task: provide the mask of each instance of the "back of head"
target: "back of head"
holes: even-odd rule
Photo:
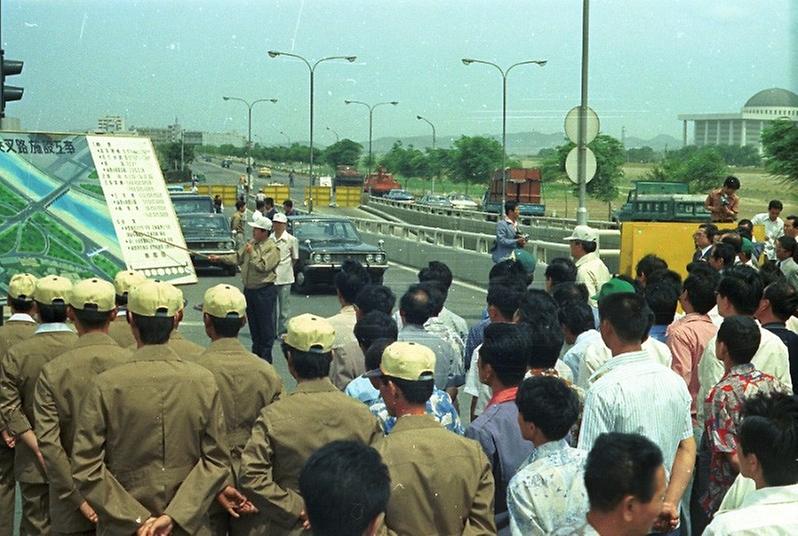
[[[501,282],[495,282],[489,286],[487,294],[487,305],[494,308],[507,321],[511,321],[518,307],[523,296],[523,292],[518,286],[508,285]]]
[[[368,349],[377,339],[389,339],[396,340],[398,333],[397,325],[392,316],[382,311],[374,310],[362,316],[356,323],[354,327],[354,335],[362,349]]]
[[[482,345],[479,351],[480,360],[483,366],[490,365],[500,382],[505,386],[516,386],[522,381],[527,369],[526,353],[528,349],[528,339],[523,329],[517,325],[506,323],[492,323],[486,327]]]
[[[715,270],[710,269],[706,272],[697,271],[690,274],[684,282],[683,289],[687,293],[687,298],[695,311],[700,314],[706,314],[716,306],[715,291],[720,278]]]
[[[769,260],[759,267],[759,275],[764,288],[773,283],[781,281],[786,281],[784,274],[777,263],[773,260]]]
[[[706,223],[698,226],[699,228],[703,230],[707,237],[710,242],[713,242],[719,231],[717,225],[710,223]]]
[[[550,291],[552,297],[559,307],[562,307],[564,303],[581,302],[588,303],[589,295],[589,291],[584,283],[568,282],[564,282],[553,286]]]
[[[773,314],[783,322],[785,322],[798,311],[798,292],[789,284],[785,281],[781,280],[770,284],[764,289],[763,298],[769,302]]]
[[[445,263],[438,261],[429,261],[428,266],[420,270],[418,276],[419,282],[434,280],[441,282],[447,291],[451,287],[453,279],[453,275],[450,269]]]
[[[435,280],[431,280],[417,284],[426,291],[429,297],[432,314],[431,316],[436,317],[439,315],[442,310],[445,303],[446,295],[446,289],[440,281]]]
[[[680,291],[679,285],[663,280],[652,284],[648,284],[645,288],[644,295],[647,303],[654,315],[654,323],[657,325],[669,325],[673,322],[678,302]]]
[[[305,508],[315,536],[362,536],[376,518],[386,510],[390,494],[390,475],[377,450],[356,441],[334,441],[317,450],[306,462],[299,476],[299,490],[305,503]]]
[[[748,316],[733,316],[725,318],[717,333],[717,341],[725,345],[731,360],[735,365],[750,363],[759,348],[761,337],[760,328],[754,319]]]
[[[525,293],[520,301],[518,308],[518,315],[519,321],[533,324],[540,320],[543,321],[549,321],[559,325],[557,318],[557,305],[553,298],[547,292],[537,289],[532,289]]]
[[[769,394],[759,394],[749,398],[745,401],[742,414],[743,418],[739,432],[740,450],[744,456],[755,455],[761,468],[763,477],[768,486],[788,486],[798,483],[798,397],[776,391]],[[743,474],[749,477],[753,475]]]
[[[628,344],[636,344],[642,342],[650,327],[652,314],[644,298],[634,293],[619,293],[608,295],[599,301],[599,313],[601,322],[609,322],[619,340]]]
[[[724,181],[723,186],[730,189],[734,190],[738,190],[741,186],[738,178],[729,174]]]
[[[282,341],[282,350],[288,361],[289,367],[299,380],[308,380],[328,377],[332,358],[332,349],[335,338],[335,330],[328,320],[311,314],[302,314],[289,319],[286,333]]]
[[[42,323],[62,323],[66,321],[67,315],[67,308],[72,290],[72,285],[71,281],[63,277],[51,275],[40,278],[36,281],[36,285],[33,291],[33,298],[36,304],[37,315]]]
[[[69,302],[70,316],[84,332],[100,330],[106,327],[112,319],[112,314],[115,309],[115,299],[116,295],[114,285],[107,281],[95,277],[77,282],[72,288]]]
[[[616,509],[625,497],[631,496],[643,503],[648,503],[653,499],[657,489],[657,473],[664,461],[659,447],[641,434],[605,433],[597,438],[587,458],[584,477],[591,510],[608,513]]]
[[[561,325],[566,328],[576,337],[582,333],[595,328],[595,320],[592,309],[585,301],[566,301],[559,304],[558,314],[558,318]]]
[[[527,284],[527,275],[522,265],[508,258],[493,265],[489,273],[489,285],[499,280],[508,281],[514,281],[514,284],[526,288]]]
[[[183,299],[182,292],[172,285],[168,283],[157,281],[146,281],[132,288],[128,295],[128,309],[135,327],[134,332],[138,332],[138,336],[142,344],[147,345],[163,344],[168,341],[174,328],[174,318],[183,308]]]
[[[32,311],[34,303],[34,294],[37,283],[37,278],[31,274],[25,273],[18,273],[11,276],[8,285],[8,302],[13,313],[28,313]]]
[[[263,210],[265,207],[265,201],[264,199],[256,198],[256,210],[263,211]]]
[[[721,243],[727,244],[731,245],[734,250],[735,255],[738,254],[742,251],[742,238],[739,233],[733,232],[725,232],[721,239]]]
[[[753,315],[757,308],[763,293],[763,285],[756,271],[752,267],[741,265],[731,267],[724,271],[723,275],[718,285],[717,291],[719,295],[729,300],[739,315]]]
[[[364,352],[366,370],[369,371],[379,369],[382,359],[382,355],[387,347],[396,342],[396,337],[391,338],[382,338],[374,340]]]
[[[403,318],[406,323],[418,326],[422,326],[433,314],[433,305],[427,290],[419,285],[411,285],[407,292],[402,297],[400,303],[400,308]]]
[[[356,297],[354,303],[361,314],[366,314],[375,310],[381,311],[387,314],[391,313],[396,302],[396,298],[392,290],[388,287],[383,285],[369,284],[362,288]]]
[[[575,391],[563,379],[553,376],[536,376],[524,380],[518,390],[516,397],[516,404],[520,415],[524,421],[535,424],[549,441],[557,441],[564,438],[577,420],[581,410],[581,404]]]
[[[274,199],[271,197],[265,197],[264,202],[266,206],[266,207],[270,208],[274,206]]]
[[[553,259],[549,262],[545,271],[545,278],[551,280],[551,284],[555,285],[568,282],[576,282],[577,270],[574,262],[570,258],[562,257],[558,257]]]
[[[672,270],[666,269],[656,270],[649,274],[646,280],[646,284],[656,284],[662,282],[666,282],[674,285],[677,287],[681,287],[682,279],[680,274]]]
[[[370,281],[368,273],[364,267],[355,261],[345,261],[342,265],[341,270],[335,275],[334,282],[337,290],[343,301],[349,304],[353,304],[357,298],[358,294]]]
[[[668,266],[666,261],[654,254],[647,254],[639,260],[636,266],[636,274],[638,278],[645,276],[647,281],[648,275],[657,270],[667,270]]]
[[[562,330],[555,313],[553,316],[541,316],[531,323],[523,322],[517,324],[525,331],[528,342],[528,347],[525,353],[527,357],[527,366],[531,369],[545,370],[554,368],[562,348],[564,337]]]

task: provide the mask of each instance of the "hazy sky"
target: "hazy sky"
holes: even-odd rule
[[[316,140],[327,145],[335,139],[326,126],[359,141],[367,140],[367,109],[343,103],[344,99],[401,101],[398,107],[381,107],[375,112],[374,137],[426,135],[430,127],[415,119],[418,113],[435,122],[439,136],[501,132],[501,78],[495,69],[482,65],[464,66],[459,59],[470,56],[506,65],[528,59],[548,59],[546,67],[524,66],[512,70],[508,86],[508,131],[561,132],[565,112],[580,101],[581,0],[267,0],[143,1],[121,0],[7,0],[2,3],[2,41],[7,58],[25,60],[24,72],[9,82],[26,88],[23,100],[9,105],[7,115],[20,118],[26,129],[67,130],[93,128],[99,115],[124,115],[129,126],[166,126],[177,116],[186,129],[246,132],[246,108],[242,103],[221,101],[223,94],[253,99],[276,96],[280,102],[255,105],[252,132],[261,143],[283,143],[282,129],[294,140],[308,139],[308,67],[292,59],[269,59],[267,49],[292,51],[312,59],[341,54],[359,56],[355,64],[327,62],[316,69]],[[798,9],[795,0],[592,0],[590,16],[590,103],[602,120],[602,131],[619,137],[622,125],[629,136],[682,135],[677,113],[736,112],[751,95],[764,88],[781,87],[798,92]]]

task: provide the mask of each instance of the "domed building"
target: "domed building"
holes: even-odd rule
[[[740,113],[684,114],[677,116],[683,123],[683,144],[688,145],[688,122],[692,121],[694,126],[692,143],[699,146],[706,145],[734,145],[738,146],[751,145],[756,146],[761,152],[762,148],[760,136],[763,129],[772,121],[784,118],[798,122],[798,94],[777,87],[760,91],[747,100]]]

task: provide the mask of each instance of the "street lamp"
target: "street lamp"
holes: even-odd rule
[[[223,96],[223,100],[228,101],[239,101],[245,104],[248,109],[248,134],[246,151],[247,161],[247,165],[246,169],[247,173],[246,196],[248,198],[252,184],[252,165],[250,153],[252,144],[252,109],[256,103],[267,102],[275,103],[279,100],[276,98],[262,99],[258,99],[252,102],[251,103],[242,98],[237,97]]]
[[[371,171],[372,157],[372,136],[373,114],[374,109],[382,105],[398,105],[398,101],[391,101],[381,102],[371,105],[365,102],[356,100],[344,100],[345,104],[359,104],[365,106],[369,109],[369,145],[368,168],[368,174],[370,175]]]
[[[332,132],[336,137],[336,142],[340,141],[340,137],[337,131],[328,126],[325,129]]]
[[[500,219],[504,211],[506,200],[506,120],[507,86],[507,76],[512,68],[522,65],[534,64],[542,67],[546,65],[547,60],[529,60],[516,63],[511,65],[505,69],[503,69],[494,63],[487,61],[469,58],[464,58],[461,60],[464,65],[469,65],[473,63],[478,63],[493,66],[501,73],[503,86],[502,107],[502,193],[501,208],[499,214]]]
[[[436,129],[433,123],[427,119],[422,116],[417,115],[417,120],[421,120],[427,123],[432,129],[432,148],[434,153],[436,147]],[[434,194],[435,192],[435,176],[436,175],[432,174],[432,181],[431,193]]]
[[[308,206],[308,213],[312,212],[313,206],[312,188],[314,184],[313,169],[314,158],[313,149],[314,105],[314,80],[315,68],[322,62],[340,59],[345,60],[351,63],[356,60],[356,56],[333,56],[321,58],[312,64],[304,57],[300,55],[291,53],[272,50],[268,52],[268,56],[275,59],[279,56],[293,57],[301,60],[305,63],[309,70],[310,75],[309,106],[309,130],[310,134],[309,179]]]
[[[280,130],[279,133],[285,137],[287,141],[289,148],[291,145],[291,140],[287,133],[282,130]]]

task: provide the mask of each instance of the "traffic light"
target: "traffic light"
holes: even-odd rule
[[[4,57],[4,51],[0,48],[0,71],[2,79],[0,82],[0,117],[5,117],[5,107],[7,102],[21,100],[23,95],[24,89],[20,87],[5,85],[6,77],[21,74],[23,67],[23,62],[16,60],[6,60]]]

